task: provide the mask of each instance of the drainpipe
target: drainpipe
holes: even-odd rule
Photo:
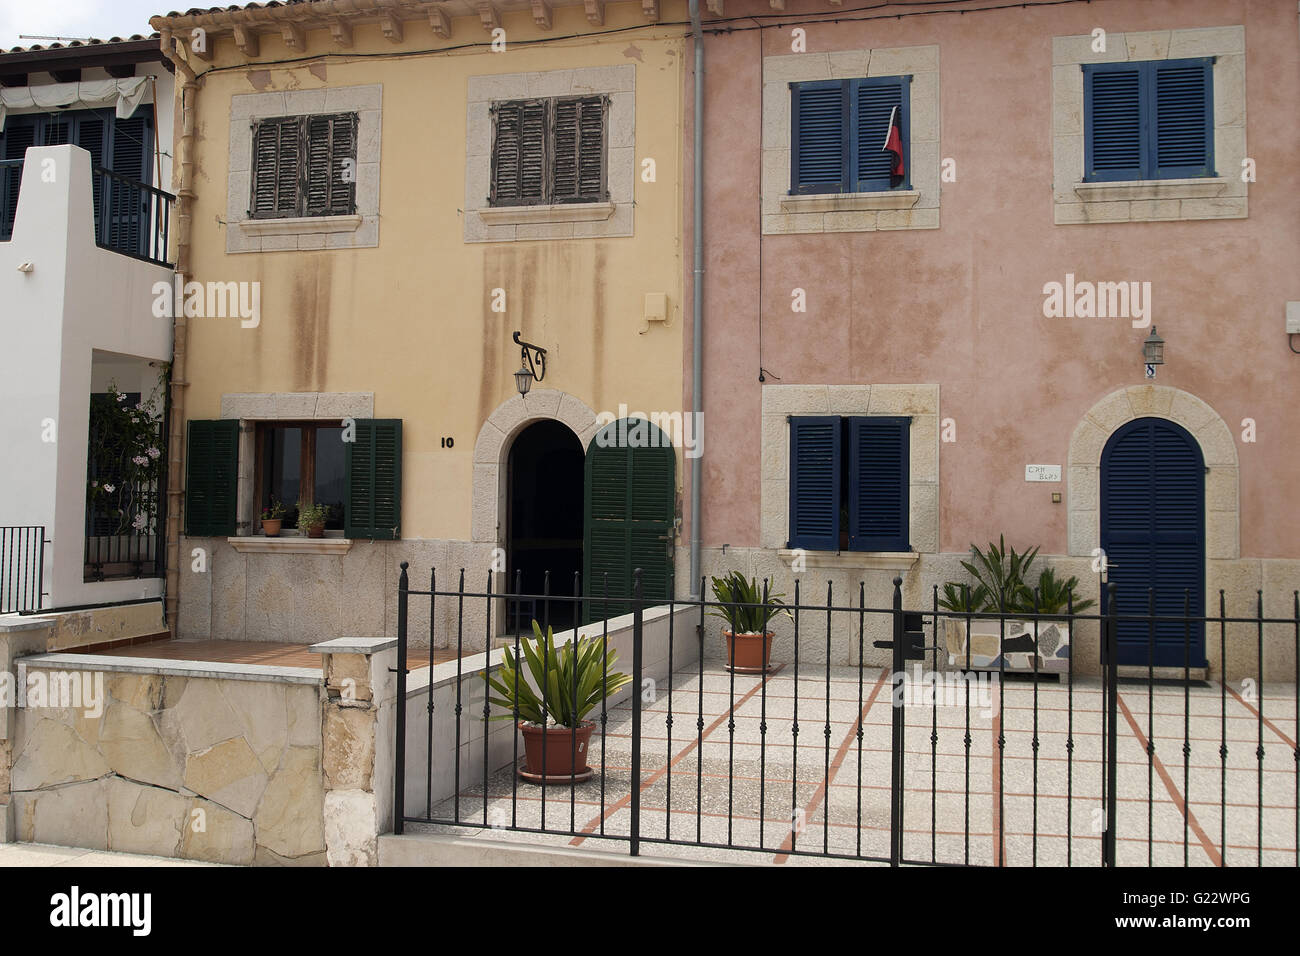
[[[693,212],[693,338],[692,361],[692,399],[698,456],[694,459],[691,470],[690,506],[691,510],[690,571],[690,594],[697,597],[697,586],[700,580],[702,463],[704,447],[703,441],[702,345],[704,259],[703,254],[703,209],[702,194],[704,182],[703,147],[704,86],[704,50],[700,11],[700,0],[690,0],[689,7],[694,49],[693,184],[692,194]]]
[[[180,537],[182,528],[183,458],[185,427],[184,402],[187,325],[183,310],[176,310],[173,320],[173,352],[169,388],[170,405],[168,443],[166,564],[164,598],[166,624],[174,637],[178,632]],[[174,67],[182,98],[181,135],[174,164],[179,171],[176,218],[176,272],[184,276],[189,270],[192,214],[195,111],[198,83],[195,73],[174,45],[171,29],[161,29],[161,50]]]

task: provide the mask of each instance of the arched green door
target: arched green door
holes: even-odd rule
[[[625,601],[610,601],[608,609],[602,600],[607,580],[609,598],[631,598],[634,568],[642,568],[642,595],[647,604],[660,603],[670,595],[675,499],[675,455],[667,437],[655,426],[640,419],[623,419],[607,425],[593,438],[585,459],[584,492],[584,594],[593,599],[587,603],[586,620],[592,621],[627,613],[631,606]]]

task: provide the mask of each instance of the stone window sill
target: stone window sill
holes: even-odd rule
[[[323,538],[291,537],[242,536],[227,538],[228,543],[239,553],[315,554],[320,555],[344,555],[349,551],[353,543],[352,539],[327,537]]]
[[[800,551],[797,555],[794,549],[781,549],[778,556],[785,562],[791,562],[800,556],[808,567],[851,570],[887,570],[904,571],[909,570],[919,561],[919,553],[914,551],[904,552],[860,552],[842,551],[832,552]]]
[[[1107,202],[1111,201],[1216,198],[1227,189],[1228,183],[1225,178],[1195,178],[1166,180],[1099,182],[1079,182],[1072,187],[1083,202]]]
[[[591,222],[608,220],[614,213],[616,205],[612,202],[602,202],[481,208],[476,212],[484,224],[491,226],[580,222]]]
[[[892,190],[882,192],[860,193],[791,195],[782,196],[780,201],[782,213],[806,213],[843,212],[910,209],[920,200],[919,190]]]
[[[324,216],[269,219],[249,219],[238,222],[238,226],[247,236],[268,236],[341,233],[358,231],[362,223],[362,215],[348,215],[346,216]]]

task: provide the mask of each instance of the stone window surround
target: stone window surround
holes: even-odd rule
[[[1107,34],[1107,53],[1093,53],[1091,35],[1053,37],[1053,94],[1054,220],[1056,224],[1135,222],[1246,218],[1248,185],[1240,180],[1241,164],[1246,154],[1245,39],[1243,26],[1222,27]],[[1082,64],[1191,58],[1216,57],[1213,69],[1214,150],[1217,177],[1191,179],[1093,183],[1083,183],[1085,120]]]
[[[762,198],[762,234],[853,232],[939,228],[940,184],[939,45],[914,46],[766,56],[763,60]],[[791,130],[790,83],[812,81],[911,74],[909,94],[910,140],[908,146],[912,189],[878,193],[790,196]]]
[[[1068,515],[1068,551],[1071,556],[1089,556],[1100,544],[1100,461],[1105,444],[1118,428],[1137,418],[1157,417],[1179,424],[1193,436],[1200,447],[1207,470],[1205,481],[1205,552],[1207,560],[1240,558],[1239,521],[1239,465],[1233,433],[1211,406],[1190,393],[1168,386],[1142,385],[1122,388],[1097,401],[1075,428],[1069,443],[1067,485]]]
[[[489,242],[598,237],[627,237],[633,235],[635,168],[635,64],[518,73],[471,76],[468,81],[463,242]],[[512,207],[489,207],[492,136],[491,106],[494,101],[606,93],[610,98],[607,122],[606,164],[609,202]]]
[[[255,481],[256,423],[264,421],[340,421],[345,418],[374,418],[374,393],[358,393],[290,392],[286,393],[226,393],[221,396],[221,418],[240,420],[237,488],[236,535],[227,539],[237,551],[293,553],[345,553],[352,541],[341,537],[342,532],[326,532],[329,540],[300,538],[269,539],[253,534],[258,522]]]
[[[241,94],[231,97],[226,224],[226,250],[228,254],[280,251],[378,247],[379,196],[382,120],[382,85],[373,85]],[[252,156],[251,122],[259,118],[356,112],[358,116],[356,200],[356,215],[253,220],[249,216]]]
[[[939,553],[938,461],[939,457],[939,386],[935,384],[879,384],[871,385],[764,385],[762,403],[760,546],[771,549],[787,550],[789,533],[789,415],[886,416],[912,416],[909,432],[909,537],[912,553],[874,552],[839,552],[833,564],[847,568],[908,568],[919,553]],[[814,563],[827,566],[829,552]]]

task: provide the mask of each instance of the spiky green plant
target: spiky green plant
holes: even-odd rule
[[[785,595],[769,593],[767,582],[761,590],[756,579],[747,579],[738,571],[734,571],[723,577],[712,577],[712,588],[714,596],[720,606],[710,611],[710,615],[723,619],[733,634],[761,634],[766,633],[769,622],[780,613],[790,618],[790,613],[782,599]]]
[[[978,585],[973,589],[966,585],[949,582],[944,585],[943,596],[938,602],[938,606],[944,610],[960,613],[977,613],[983,610],[987,603],[988,593],[986,588],[982,585]]]
[[[962,561],[962,566],[986,592],[983,611],[993,613],[1021,608],[1027,596],[1032,606],[1032,592],[1025,584],[1025,578],[1039,549],[1038,545],[1022,555],[1006,547],[1004,536],[1000,535],[998,544],[989,543],[987,551],[981,551],[975,544],[971,545],[972,561]]]
[[[1067,579],[1057,578],[1054,569],[1050,566],[1042,569],[1037,582],[1038,599],[1037,604],[1037,613],[1054,615],[1066,613],[1068,609],[1081,614],[1096,603],[1093,599],[1078,599],[1079,578],[1075,575]],[[1028,595],[1021,603],[1021,611],[1033,612],[1035,608],[1033,592],[1027,589]],[[1072,604],[1068,601],[1071,594],[1077,595]]]
[[[564,728],[576,728],[595,705],[632,681],[631,675],[609,671],[619,656],[613,649],[605,655],[605,638],[581,637],[557,647],[551,626],[543,633],[535,619],[532,623],[535,640],[522,640],[519,645],[527,669],[522,668],[509,647],[503,649],[503,662],[495,673],[484,671],[483,676],[490,689],[489,700],[508,712],[491,716],[489,720],[514,720],[517,711],[518,718],[536,724],[553,723]],[[544,713],[542,688],[546,688]]]

